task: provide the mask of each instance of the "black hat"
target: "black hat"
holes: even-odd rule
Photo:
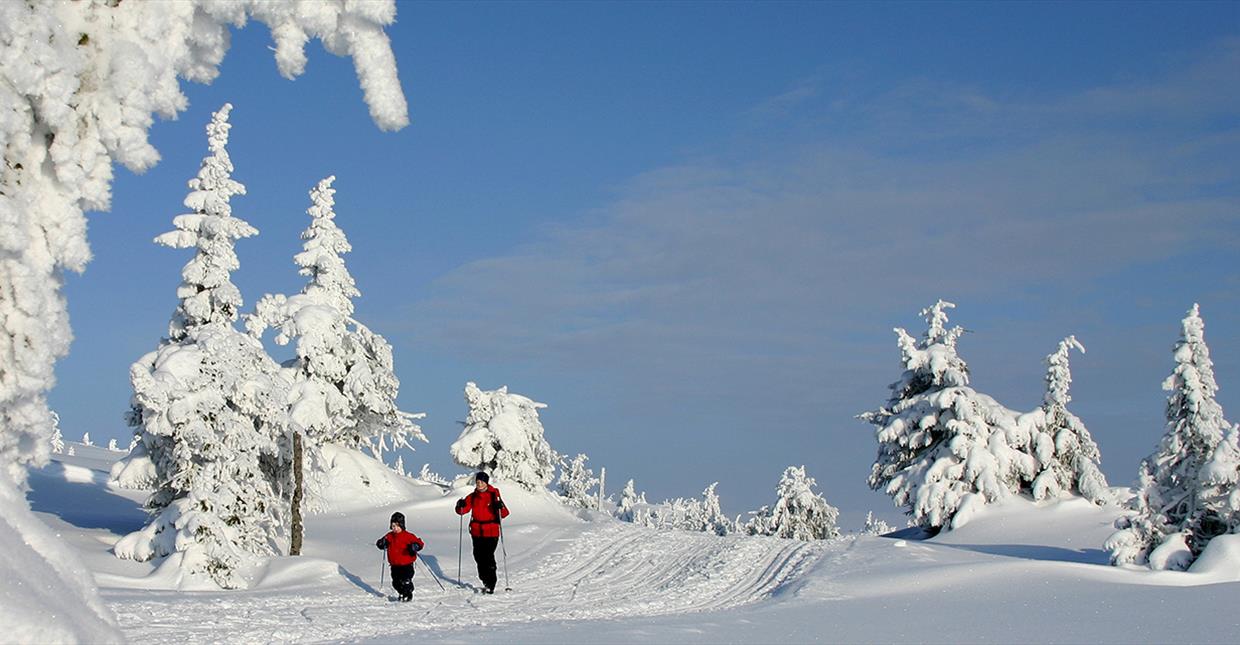
[[[405,516],[401,512],[396,512],[392,514],[390,519],[389,524],[394,523],[399,524],[402,529],[406,528]]]
[[[478,472],[475,477],[476,481],[480,481],[488,483],[490,479],[489,475],[485,472]]]

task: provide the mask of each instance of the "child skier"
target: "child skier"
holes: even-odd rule
[[[484,588],[484,593],[493,593],[497,582],[497,567],[495,559],[495,553],[501,534],[501,519],[509,516],[509,511],[500,496],[499,489],[489,485],[489,475],[485,472],[478,472],[475,477],[475,490],[457,502],[455,509],[458,515],[471,514],[469,528],[473,546],[473,553]]]
[[[390,518],[390,532],[375,542],[378,548],[386,551],[391,573],[392,584],[403,603],[412,600],[414,568],[418,553],[424,546],[424,542],[414,534],[406,530],[405,516],[397,511]]]

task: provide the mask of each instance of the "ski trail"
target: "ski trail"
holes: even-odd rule
[[[642,528],[615,522],[596,523],[571,539],[545,537],[509,563],[514,592],[481,595],[455,588],[442,591],[427,578],[418,579],[413,603],[388,603],[345,583],[322,589],[293,589],[224,593],[182,593],[104,589],[130,641],[257,642],[357,641],[429,629],[447,638],[452,630],[541,621],[590,620],[718,611],[760,601],[790,586],[825,554],[842,549],[841,543],[803,542],[770,538],[726,537]],[[204,616],[200,623],[152,621],[156,616],[176,616],[191,612]]]

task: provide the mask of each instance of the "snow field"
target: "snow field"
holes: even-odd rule
[[[137,492],[108,488],[106,455],[70,456],[32,473],[29,499],[37,517],[81,558],[94,577],[125,638],[131,642],[256,643],[309,642],[578,642],[795,643],[824,642],[1234,642],[1240,626],[1234,603],[1240,580],[1231,540],[1200,558],[1201,574],[1109,566],[1102,546],[1120,509],[1075,499],[1037,503],[1018,498],[982,509],[968,525],[924,541],[864,536],[812,542],[649,529],[570,509],[544,494],[531,494],[497,481],[513,514],[504,531],[512,593],[475,594],[476,576],[466,535],[459,585],[455,552],[461,523],[451,509],[464,488],[442,496],[438,488],[409,481],[398,503],[372,494],[365,482],[379,480],[372,459],[336,459],[338,482],[326,512],[308,517],[305,556],[276,558],[250,575],[254,585],[243,591],[177,590],[180,582],[153,564],[119,560],[108,549],[119,537],[144,521]],[[416,573],[413,603],[389,603],[390,580],[374,542],[385,530],[390,513],[400,510],[427,546]],[[429,579],[426,566],[441,576],[446,592]]]

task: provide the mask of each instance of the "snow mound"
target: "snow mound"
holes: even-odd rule
[[[1209,579],[1213,582],[1235,582],[1240,581],[1240,534],[1228,534],[1213,538],[1187,571],[1191,573],[1199,574]]]
[[[90,573],[63,541],[31,513],[22,497],[6,483],[0,483],[0,578],[6,582],[0,586],[0,625],[4,629],[0,641],[30,643],[123,642],[110,611],[103,606],[92,586]]]
[[[411,500],[422,501],[441,498],[443,493],[439,486],[402,476],[383,463],[356,450],[332,444],[323,444],[321,453],[325,472],[315,476],[325,484],[317,487],[317,498],[314,506],[320,513],[342,513],[389,506],[398,502]]]

